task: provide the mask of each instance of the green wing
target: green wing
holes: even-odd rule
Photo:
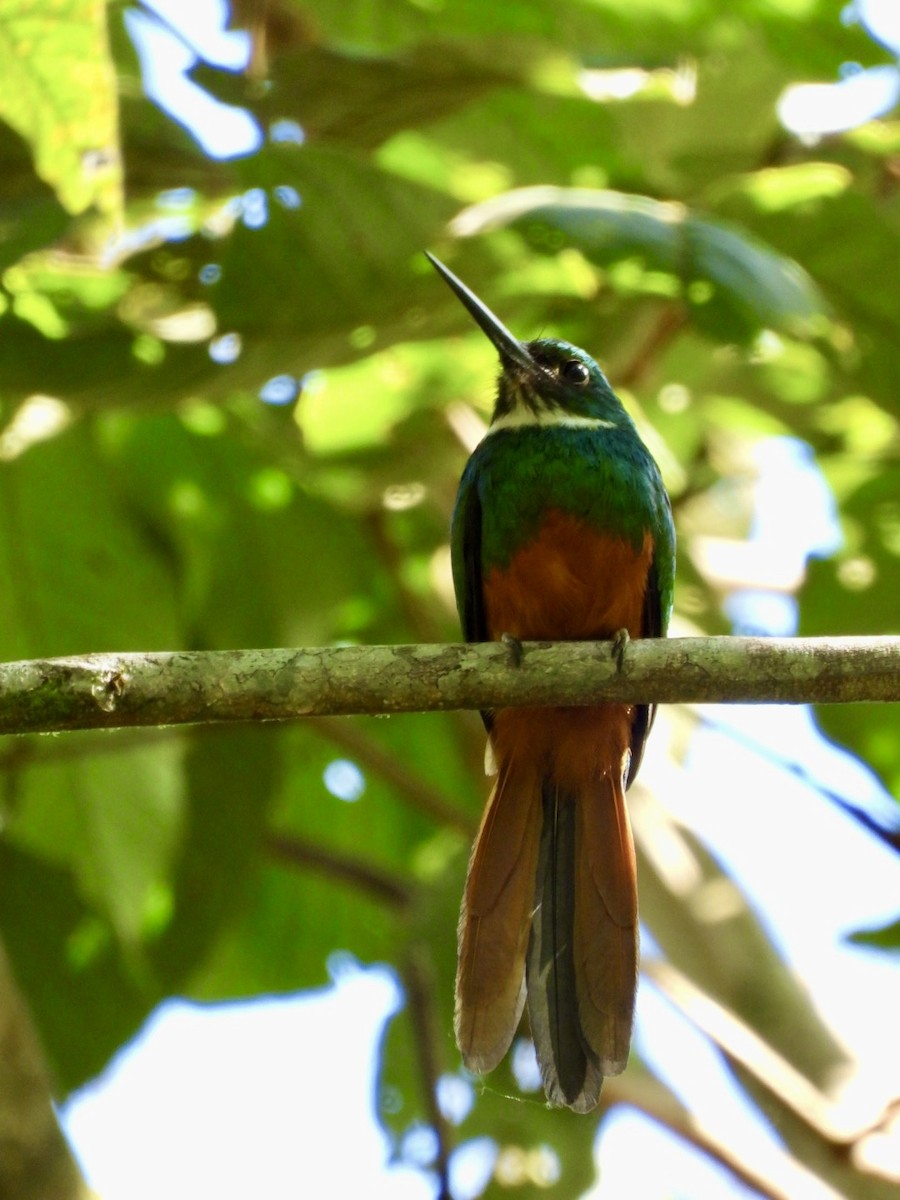
[[[674,567],[674,529],[669,498],[664,491],[660,481],[660,491],[664,500],[663,523],[657,534],[654,557],[648,576],[644,598],[641,631],[642,637],[660,637],[665,635],[672,603]],[[655,705],[638,705],[635,709],[631,739],[631,759],[626,786],[630,786],[638,772],[646,739],[652,725],[655,713]]]
[[[451,555],[455,595],[464,638],[470,642],[489,641],[484,603],[482,560],[482,507],[474,472],[467,468],[462,478],[451,525]]]

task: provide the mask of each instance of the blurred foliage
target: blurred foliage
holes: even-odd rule
[[[450,508],[472,433],[489,412],[494,353],[420,254],[432,247],[524,337],[545,329],[591,349],[633,412],[664,468],[682,537],[677,615],[698,632],[723,632],[723,582],[692,551],[697,535],[745,538],[752,512],[748,449],[769,434],[801,437],[812,447],[840,504],[846,542],[836,558],[813,563],[801,595],[801,633],[899,633],[900,545],[898,458],[900,288],[900,122],[888,119],[804,146],[778,125],[775,101],[797,79],[835,77],[841,62],[883,63],[886,54],[831,3],[757,0],[511,0],[507,3],[235,2],[232,16],[252,37],[251,67],[235,74],[198,61],[192,83],[254,115],[261,135],[256,152],[217,160],[144,96],[122,4],[0,2],[0,656],[6,659],[96,651],[455,639],[446,542]],[[484,797],[478,718],[467,713],[246,729],[9,740],[1,750],[0,928],[64,1093],[96,1072],[166,994],[213,999],[321,986],[334,950],[394,964],[409,990],[424,993],[385,1033],[382,1117],[396,1136],[430,1116],[418,1040],[431,1027],[438,1072],[458,1069],[449,1040],[456,915],[470,832]],[[841,1055],[750,912],[728,934],[696,919],[650,873],[642,883],[644,920],[670,958],[820,1084]],[[551,1146],[563,1167],[558,1179],[523,1172],[516,1194],[573,1195],[591,1183],[594,1122],[503,1099],[518,1083],[505,1064],[457,1130],[461,1139],[488,1133],[504,1148]],[[900,795],[900,745],[887,712],[847,706],[822,714],[829,733],[862,755]],[[845,1162],[817,1161],[804,1138],[774,1116],[790,1149],[853,1196],[881,1196],[880,1185]],[[363,771],[364,793],[352,803],[325,784],[327,766],[346,757]],[[296,862],[273,852],[272,832],[295,839]],[[896,949],[896,924],[877,936]]]

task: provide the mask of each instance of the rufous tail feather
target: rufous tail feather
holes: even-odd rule
[[[637,978],[638,926],[635,860],[622,776],[609,772],[595,777],[590,790],[575,795],[548,777],[542,783],[542,820],[535,910],[526,968],[529,1019],[546,1094],[551,1102],[585,1113],[597,1106],[604,1076],[619,1074],[626,1065],[631,1036]]]
[[[525,1002],[525,964],[533,906],[541,822],[540,775],[531,764],[508,760],[500,765],[498,778],[488,803],[471,856],[459,924],[455,1022],[456,1039],[467,1067],[475,1073],[487,1073],[503,1058],[516,1031]]]

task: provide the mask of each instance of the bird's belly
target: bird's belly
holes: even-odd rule
[[[585,521],[559,510],[550,510],[535,538],[515,553],[507,567],[490,570],[483,583],[488,633],[495,639],[506,633],[523,640],[587,639],[609,637],[625,628],[632,637],[640,637],[645,591],[653,553],[652,536],[647,532],[637,550],[629,540],[595,530]]]

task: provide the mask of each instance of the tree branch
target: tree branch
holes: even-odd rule
[[[0,1113],[0,1195],[18,1200],[87,1200],[87,1188],[57,1122],[51,1100],[51,1086],[38,1037],[18,987],[12,975],[4,947],[0,944]]]
[[[854,1151],[864,1139],[889,1119],[889,1113],[854,1116],[797,1070],[754,1029],[733,1012],[708,995],[678,969],[660,960],[644,960],[642,968],[691,1022],[716,1044],[736,1071],[743,1086],[770,1121],[797,1161],[834,1185],[842,1197],[870,1200],[888,1200],[897,1194],[895,1173],[859,1158]]]
[[[447,1121],[441,1109],[438,1096],[438,1088],[441,1072],[440,1051],[441,1039],[434,995],[435,988],[431,963],[423,946],[413,944],[402,962],[401,969],[416,1052],[422,1076],[425,1108],[436,1139],[436,1151],[435,1167],[438,1184],[437,1200],[452,1200],[449,1179],[449,1165],[452,1139]]]
[[[733,1148],[708,1129],[703,1128],[693,1116],[664,1085],[648,1074],[630,1073],[604,1083],[605,1104],[610,1107],[619,1103],[634,1107],[693,1146],[726,1170],[737,1180],[769,1200],[791,1200],[803,1187],[803,1194],[813,1200],[846,1200],[836,1190],[780,1148],[773,1147],[765,1162],[758,1161],[748,1162],[735,1153]]]
[[[24,661],[0,666],[0,734],[251,720],[281,720],[315,716],[516,706],[583,705],[606,701],[656,703],[695,702],[753,702],[790,703],[900,700],[900,637],[794,639],[717,637],[643,640],[627,644],[619,663],[608,642],[525,643],[521,657],[503,643],[247,650],[208,652],[125,653]]]

